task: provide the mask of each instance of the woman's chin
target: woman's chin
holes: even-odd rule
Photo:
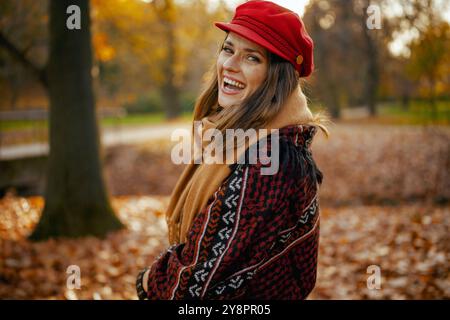
[[[220,99],[219,97],[218,102],[219,106],[221,106],[223,108],[228,108],[239,104],[241,100],[239,99],[232,99],[226,98]]]

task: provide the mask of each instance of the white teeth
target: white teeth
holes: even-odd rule
[[[232,80],[228,78],[224,77],[224,82],[226,83],[242,89],[246,86],[245,85],[236,81]]]

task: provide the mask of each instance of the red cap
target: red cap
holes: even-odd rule
[[[215,22],[215,25],[222,30],[234,32],[239,35],[249,40],[254,42],[290,62],[298,72],[300,77],[306,77],[310,75],[314,68],[313,57],[313,49],[314,45],[312,40],[308,34],[302,21],[298,15],[292,11],[269,1],[251,0],[237,7],[234,17],[230,23]]]

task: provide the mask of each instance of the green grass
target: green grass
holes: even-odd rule
[[[450,124],[450,101],[438,101],[436,104],[436,114],[434,115],[428,102],[420,101],[412,101],[407,111],[398,103],[386,103],[379,106],[379,118],[388,118],[400,124],[423,124],[428,123],[448,125]]]
[[[437,112],[436,117],[432,122],[432,113],[429,104],[425,101],[412,101],[408,110],[404,110],[399,103],[395,102],[389,103],[383,103],[379,105],[377,118],[372,120],[382,123],[399,124],[422,124],[429,123],[445,125],[450,125],[450,101],[441,101],[437,101]],[[122,118],[105,118],[100,121],[102,128],[122,126],[141,126],[163,124],[166,120],[163,113],[150,114],[130,114]],[[14,131],[18,131],[30,129],[43,129],[47,128],[47,120],[18,120],[10,121],[0,120],[0,131],[6,132]],[[179,121],[190,121],[192,118],[192,113],[186,112],[180,116]],[[317,105],[310,105],[313,112],[317,109]]]
[[[133,115],[128,115],[122,118],[105,118],[100,121],[101,125],[105,127],[119,125],[135,125],[158,124],[164,121],[164,114],[135,114]]]
[[[42,128],[46,128],[47,126],[47,121],[45,120],[0,120],[0,131],[8,131],[21,130]]]

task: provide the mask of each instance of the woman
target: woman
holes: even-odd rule
[[[197,101],[194,112],[194,120],[200,120],[206,129],[214,128],[223,132],[227,129],[278,129],[278,138],[267,136],[269,142],[265,146],[271,153],[277,145],[279,166],[276,174],[262,175],[263,165],[260,159],[255,163],[237,163],[237,158],[230,164],[188,164],[173,191],[167,211],[170,247],[149,267],[140,272],[136,283],[139,299],[305,299],[315,286],[319,233],[318,189],[322,181],[322,174],[313,161],[310,146],[317,129],[321,128],[328,137],[328,132],[322,122],[326,119],[320,115],[312,116],[299,85],[300,78],[308,76],[313,70],[313,43],[298,15],[287,9],[268,1],[247,1],[238,7],[231,23],[215,23],[218,27],[226,32],[226,38],[221,48],[210,83]],[[244,153],[238,152],[239,159],[249,159],[248,146],[256,141],[245,144]]]

